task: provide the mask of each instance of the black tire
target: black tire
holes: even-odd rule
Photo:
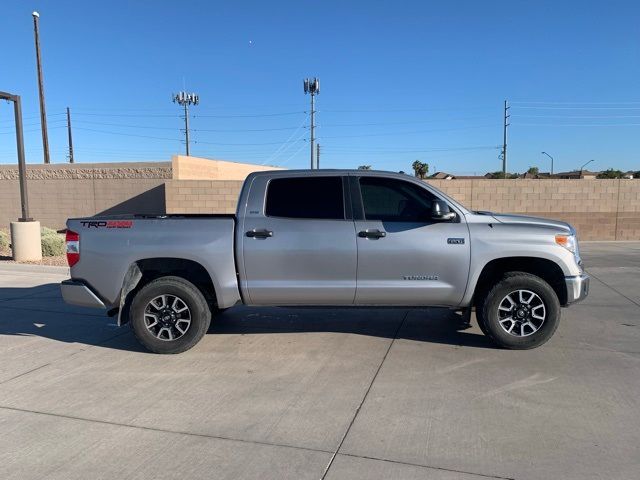
[[[486,323],[483,314],[482,315],[483,310],[481,304],[482,306],[482,301],[480,301],[476,307],[476,317],[477,323],[480,329],[484,335],[489,336],[489,331],[486,325]]]
[[[477,316],[480,327],[487,336],[501,348],[522,350],[535,348],[547,342],[553,335],[559,325],[560,317],[560,305],[557,295],[551,286],[541,278],[534,275],[522,272],[509,272],[491,288],[481,302],[480,312]],[[521,320],[518,305],[525,307],[529,304],[516,302],[511,312],[505,313],[504,308],[511,305],[513,299],[519,300],[519,290],[534,293],[537,297],[529,302],[535,302],[536,308],[526,308]],[[542,320],[532,318],[530,312],[537,309],[537,316],[544,316]],[[524,293],[525,299],[530,297],[528,293]],[[502,320],[504,327],[499,323],[502,315]],[[510,294],[512,300],[505,299]],[[503,310],[498,310],[502,303]],[[508,318],[515,318],[514,322]],[[513,333],[508,332],[509,327]],[[540,309],[540,303],[544,308]]]
[[[183,278],[172,276],[164,276],[150,282],[138,291],[132,301],[130,311],[130,322],[134,333],[139,342],[151,352],[162,354],[172,354],[181,353],[193,347],[206,334],[211,322],[211,310],[204,295],[195,285]],[[151,301],[165,295],[167,299],[178,298],[181,303],[176,304],[181,308],[187,307],[186,314],[176,314],[186,316],[181,320],[165,323],[148,327],[148,323],[152,323],[154,315],[158,316],[158,310],[157,303],[164,304],[165,300],[160,300],[152,305]],[[176,330],[176,325],[185,331]],[[186,325],[188,315],[190,323]],[[158,334],[161,329],[165,331]]]

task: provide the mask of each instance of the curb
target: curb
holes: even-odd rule
[[[14,272],[37,273],[59,274],[71,276],[69,267],[59,266],[36,265],[28,264],[8,263],[0,262],[0,272]]]

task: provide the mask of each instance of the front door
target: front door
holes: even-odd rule
[[[249,303],[255,305],[351,305],[354,301],[356,273],[356,240],[353,221],[347,212],[342,176],[321,176],[308,174],[303,177],[293,177],[287,176],[272,178],[266,186],[265,204],[260,215],[247,215],[244,222],[242,242],[246,288]]]
[[[361,198],[362,206],[355,222],[357,239],[358,261],[356,304],[409,305],[438,305],[455,306],[461,301],[467,284],[470,258],[469,234],[467,226],[459,211],[454,219],[447,221],[438,221],[431,217],[432,202],[439,198],[425,187],[414,182],[377,176],[361,176],[351,181],[354,198]]]

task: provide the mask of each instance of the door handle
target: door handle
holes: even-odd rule
[[[386,237],[386,232],[375,229],[370,230],[369,229],[362,231],[361,230],[358,234],[359,237],[364,238],[368,238],[377,239],[381,238]]]
[[[246,236],[252,238],[268,238],[273,236],[273,231],[268,230],[264,229],[254,229],[246,232]]]

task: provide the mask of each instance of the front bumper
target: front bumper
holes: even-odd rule
[[[66,303],[87,307],[106,309],[107,308],[100,298],[86,285],[80,281],[69,279],[71,280],[66,280],[61,283],[61,291],[63,298]]]
[[[567,300],[566,305],[578,302],[587,297],[589,290],[590,277],[586,274],[581,274],[583,275],[565,277],[565,281],[567,294]]]

